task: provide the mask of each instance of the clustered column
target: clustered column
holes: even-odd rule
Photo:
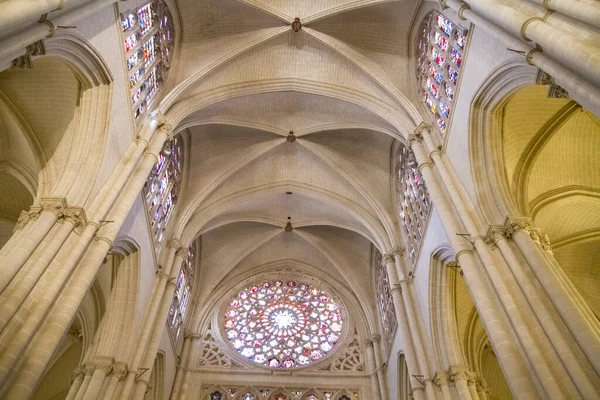
[[[560,399],[569,397],[578,392],[585,398],[598,398],[598,393],[589,377],[590,365],[577,359],[567,342],[571,341],[555,323],[543,300],[547,295],[539,291],[527,272],[527,267],[515,255],[501,235],[494,235],[486,240],[481,233],[484,229],[463,188],[451,172],[442,152],[431,135],[427,125],[421,124],[409,140],[428,188],[456,254],[481,318],[496,352],[514,394],[518,393],[524,398],[537,396],[537,390],[530,377],[534,377],[543,390],[544,397]],[[568,326],[591,362],[597,364],[598,337],[594,325],[585,319],[586,310],[577,307],[576,298],[567,295],[566,284],[560,280],[545,256],[542,247],[533,240],[528,232],[513,227],[514,240],[526,260]],[[524,360],[519,356],[519,352],[526,356],[532,369],[528,375],[525,371]],[[473,397],[476,392],[476,381],[467,387]],[[543,332],[549,339],[540,339],[539,335],[533,336],[532,331]],[[510,331],[519,340],[514,344]],[[503,318],[509,320],[512,325],[504,325]],[[465,235],[471,238],[468,242],[464,239]],[[496,246],[500,249],[500,253],[495,252]],[[486,283],[485,274],[491,286]]]

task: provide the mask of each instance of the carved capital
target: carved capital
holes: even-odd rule
[[[447,373],[445,372],[440,371],[436,372],[434,376],[433,381],[438,387],[444,386],[448,386],[449,377]]]
[[[530,236],[533,241],[541,245],[541,237],[540,230],[537,228],[530,227]]]
[[[21,211],[21,214],[18,219],[13,230],[13,232],[15,232],[23,229],[32,219],[30,212],[25,211]]]
[[[384,254],[383,255],[383,260],[385,265],[389,264],[391,263],[392,265],[395,261],[395,259],[393,255],[388,253]]]
[[[496,248],[500,240],[504,240],[506,237],[506,229],[504,226],[496,225],[491,225],[488,229],[488,231],[484,239],[484,242],[489,245],[493,248]]]
[[[424,131],[430,132],[432,128],[431,129],[431,125],[430,125],[425,122],[421,122],[415,129],[413,132],[413,135],[416,135],[422,137],[423,130]]]
[[[105,357],[98,357],[94,360],[96,367],[96,369],[104,371],[106,375],[110,374],[113,368],[113,361],[115,361],[111,358]]]
[[[46,54],[46,49],[43,40],[39,40],[25,47],[25,54],[12,60],[12,67],[16,68],[27,69],[32,69],[33,67],[32,62],[34,57],[41,56]],[[49,23],[49,21],[44,21],[44,23]]]
[[[418,143],[422,143],[423,141],[423,137],[421,133],[416,134],[414,133],[410,134],[409,134],[408,138],[409,146],[412,147],[413,143],[417,142]]]
[[[548,235],[544,233],[545,234],[542,234],[540,238],[541,240],[541,245],[543,249],[551,254],[553,254],[552,248]]]
[[[152,120],[157,122],[157,126],[160,126],[168,122],[167,117],[161,111],[157,110],[151,114],[151,118]]]
[[[93,374],[95,370],[95,366],[92,362],[92,364],[86,364],[84,368],[84,375],[89,376],[93,375]]]
[[[79,230],[86,225],[87,221],[85,214],[85,211],[81,208],[76,207],[72,207],[65,210],[62,215],[62,218],[66,221],[70,222],[74,227],[74,229]]]
[[[389,253],[392,255],[396,258],[401,257],[404,255],[405,251],[405,249],[397,246],[393,248]]]
[[[547,98],[569,98],[569,93],[562,87],[556,83],[553,77],[543,70],[539,70],[537,75],[536,84],[543,85],[547,85],[548,87]]]
[[[509,239],[513,237],[516,232],[520,231],[524,231],[528,233],[531,231],[531,225],[529,220],[525,218],[510,218],[510,217],[506,219],[505,226],[505,232],[504,230],[505,237]]]
[[[188,254],[187,249],[183,248],[179,248],[176,252],[176,256],[179,257],[181,257],[185,262],[188,258]]]
[[[480,375],[476,380],[476,391],[479,392],[484,392],[488,394],[489,396],[489,388],[488,388],[486,380],[482,377]]]
[[[169,239],[167,242],[167,244],[168,248],[172,248],[176,250],[178,250],[182,248],[183,246],[181,242],[177,239]]]
[[[40,206],[41,210],[54,213],[59,219],[63,218],[65,210],[67,206],[66,200],[64,198],[54,197],[56,198],[50,197],[46,197],[41,199]]]
[[[127,376],[128,372],[128,368],[126,363],[114,363],[112,366],[112,375],[118,378],[119,381],[123,379]]]
[[[187,338],[188,338],[191,340],[195,340],[201,338],[201,334],[196,332],[193,332],[187,329],[184,329],[184,339]]]

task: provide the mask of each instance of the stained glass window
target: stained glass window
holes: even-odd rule
[[[417,65],[416,70],[419,86],[422,90],[422,100],[433,116],[441,133],[445,134],[452,108],[451,104],[454,100],[454,95],[459,78],[459,74],[463,60],[463,54],[467,40],[467,32],[438,12],[433,12],[426,17],[423,23],[421,33],[418,38],[417,53]]]
[[[177,203],[179,192],[182,169],[182,150],[180,137],[177,134],[171,141],[166,143],[162,152],[158,155],[158,160],[150,174],[144,188],[144,193],[148,211],[150,218],[151,231],[157,257],[160,252],[165,236],[168,223],[172,215],[174,207]]]
[[[320,400],[313,394],[309,395],[307,398],[306,396],[306,400]]]
[[[223,396],[223,394],[221,392],[217,391],[210,393],[210,400],[222,400]]]
[[[274,395],[272,399],[275,400],[287,400],[287,396],[281,393]]]
[[[397,190],[399,214],[399,222],[405,237],[407,252],[413,264],[416,260],[426,226],[427,219],[431,208],[428,192],[420,173],[413,152],[403,144],[400,144],[396,157],[397,167]],[[442,118],[442,123],[447,123]]]
[[[187,251],[187,257],[182,263],[180,273],[176,285],[176,287],[168,318],[168,324],[173,340],[175,341],[180,337],[184,319],[189,303],[191,292],[194,273],[193,269],[195,254],[195,244],[192,244]]]
[[[294,399],[300,399],[300,396],[301,398],[303,392],[301,391],[293,390],[295,391],[291,391],[292,395],[293,395]]]
[[[242,396],[242,400],[254,400],[254,396],[250,393],[247,393]]]
[[[170,13],[163,0],[154,0],[133,11],[121,15],[121,23],[123,30],[127,69],[129,73],[129,82],[132,98],[132,109],[136,120],[147,111],[147,107],[153,100],[163,84],[170,68],[173,44],[173,26]]]
[[[377,303],[382,327],[382,337],[387,350],[390,350],[397,325],[397,321],[392,297],[390,284],[385,263],[382,255],[378,251],[375,260],[376,296]]]
[[[242,289],[229,303],[223,317],[224,332],[234,349],[250,361],[272,369],[292,369],[312,364],[326,356],[335,346],[339,339],[343,328],[343,322],[338,304],[324,291],[310,284],[293,281],[272,280]]]

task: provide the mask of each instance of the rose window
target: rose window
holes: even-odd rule
[[[280,369],[291,369],[309,365],[321,359],[333,350],[341,335],[343,323],[338,304],[324,291],[309,284],[290,281],[273,280],[243,289],[230,302],[224,314],[224,332],[234,349],[247,359],[266,367]]]

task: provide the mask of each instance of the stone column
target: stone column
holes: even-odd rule
[[[4,329],[10,320],[16,313],[26,299],[31,293],[33,289],[59,251],[64,245],[72,231],[77,227],[80,227],[86,224],[84,209],[76,208],[66,208],[58,213],[57,220],[49,237],[44,239],[42,244],[39,247],[41,251],[33,261],[21,279],[17,276],[6,291],[0,297],[0,303],[2,306],[0,309],[0,332]]]
[[[114,363],[113,367],[107,383],[106,388],[103,395],[103,400],[111,400],[113,399],[119,382],[124,379],[128,371],[127,364],[123,363]]]
[[[38,207],[33,207],[27,216],[34,222],[29,222],[27,229],[27,234],[21,236],[19,242],[12,245],[10,239],[6,246],[12,246],[12,251],[8,250],[3,258],[0,258],[0,264],[3,272],[0,276],[0,293],[4,290],[15,276],[19,270],[26,262],[44,239],[50,231],[67,205],[64,199],[60,198],[44,198]]]
[[[458,393],[461,400],[463,399],[474,400],[478,400],[478,397],[473,398],[468,386],[468,381],[469,377],[466,370],[460,369],[452,369],[451,367],[450,374],[450,378],[454,383]]]
[[[561,333],[561,330],[555,321],[546,304],[542,299],[535,284],[517,257],[508,243],[506,236],[511,236],[507,232],[507,228],[496,228],[492,227],[485,240],[497,246],[526,297],[542,327],[549,337],[550,341],[568,372],[583,397],[587,399],[598,399],[600,398],[596,390],[573,351]]]
[[[451,204],[441,187],[419,138],[412,135],[410,142],[433,202],[439,214],[458,261],[464,273],[464,277],[484,326],[487,332],[491,332],[490,339],[505,373],[513,394],[517,395],[522,399],[539,399],[539,396],[531,378],[509,333],[509,327],[505,324],[497,306],[495,297],[491,296],[492,292],[480,273],[481,269],[473,254],[473,249],[461,238],[456,234],[464,231],[457,219],[450,205]]]
[[[74,400],[83,382],[84,376],[83,366],[78,366],[75,371],[75,378],[72,383],[68,393],[65,399],[66,400]]]
[[[102,226],[98,231],[97,241],[93,242],[70,280],[59,301],[55,303],[45,326],[38,334],[38,339],[32,346],[28,358],[20,365],[27,373],[20,373],[7,393],[8,397],[21,398],[28,398],[36,386],[51,358],[53,350],[57,347],[94,279],[101,264],[128,213],[144,185],[150,172],[157,160],[157,155],[161,150],[165,141],[172,135],[172,129],[165,124],[156,131],[144,157],[137,166],[135,174],[131,178],[126,189],[122,191],[121,196],[114,206],[109,215],[109,219],[114,222]],[[79,259],[78,257],[72,263],[73,267]],[[89,224],[84,231],[84,236],[88,230]],[[96,229],[92,228],[92,235]]]
[[[439,387],[442,393],[443,400],[453,400],[448,384],[448,375],[444,372],[436,372],[436,373],[433,380],[435,384]]]
[[[112,371],[113,359],[105,357],[100,357],[95,360],[95,370],[93,374],[89,385],[85,393],[84,398],[89,399],[96,399],[107,375]]]
[[[181,261],[178,265],[172,269],[171,279],[168,282],[162,298],[160,308],[157,315],[148,344],[141,367],[145,369],[148,368],[148,373],[143,376],[135,382],[134,390],[132,400],[143,400],[146,388],[148,384],[149,373],[153,368],[161,337],[165,329],[165,325],[172,302],[176,286],[177,278],[179,274],[181,266]],[[178,254],[175,260],[179,259],[183,260],[184,254]],[[180,253],[187,253],[185,249],[180,249]]]
[[[433,162],[430,167],[440,173],[442,185],[448,192],[457,211],[459,218],[463,223],[472,243],[485,267],[484,271],[488,276],[493,287],[498,295],[497,298],[500,302],[513,326],[516,334],[522,345],[522,349],[532,365],[549,398],[561,399],[564,394],[562,389],[565,388],[567,392],[573,387],[571,382],[560,386],[557,383],[560,375],[566,371],[560,369],[561,365],[551,362],[555,361],[552,349],[542,349],[545,343],[531,333],[539,326],[530,307],[522,297],[514,296],[508,285],[515,285],[515,278],[504,275],[498,267],[489,247],[484,241],[473,210],[468,207],[464,198],[464,194],[459,185],[454,180],[441,156],[441,151],[436,147],[428,125],[421,123],[414,134],[421,137],[430,152],[429,157]]]
[[[377,376],[382,400],[388,400],[387,383],[384,370],[385,366],[382,358],[381,339],[381,335],[372,335],[370,338],[373,344]]]
[[[487,385],[484,378],[482,377],[478,377],[476,381],[476,387],[477,393],[479,397],[479,400],[488,400],[488,390]]]
[[[146,309],[143,328],[140,333],[141,336],[137,342],[133,358],[131,364],[131,370],[127,376],[124,383],[120,399],[127,400],[135,382],[136,372],[141,366],[143,361],[154,325],[156,322],[163,296],[170,274],[161,271],[153,289],[152,299]],[[170,271],[173,265],[182,263],[187,254],[183,249],[181,243],[177,240],[170,240],[167,245],[168,247],[167,264],[167,271]]]
[[[84,395],[89,385],[93,375],[95,369],[93,364],[88,364],[85,366],[84,373],[84,378],[82,383],[75,397],[74,396],[74,400],[82,400],[84,399]]]
[[[395,262],[395,257],[400,257],[403,252],[399,250],[395,250],[390,254],[383,255],[389,280],[391,287],[391,292],[399,328],[403,333],[405,356],[406,361],[410,375],[410,379],[413,390],[413,396],[415,400],[425,400],[424,387],[421,386],[420,382],[413,377],[413,375],[423,375],[418,365],[417,357],[415,354],[414,345],[407,322],[405,308],[402,298],[398,275]]]
[[[367,367],[369,372],[373,394],[373,400],[381,400],[380,387],[376,371],[376,367],[375,360],[373,343],[370,339],[366,339],[364,343],[366,351],[366,355]]]
[[[528,222],[522,219],[509,218],[506,223],[508,237],[512,238],[534,273],[566,325],[584,353],[593,366],[597,374],[600,374],[600,337],[573,298],[567,291],[563,283],[553,272],[553,268],[549,266],[541,248],[532,239],[530,235],[530,226]]]
[[[468,388],[472,399],[474,400],[478,400],[479,398],[479,394],[478,394],[476,386],[477,382],[477,374],[471,371],[468,371],[467,374],[468,379],[467,382]]]
[[[194,333],[184,329],[184,340],[182,349],[180,357],[180,361],[176,371],[173,387],[170,398],[172,400],[177,400],[182,390],[183,379],[189,368],[190,357],[192,342],[200,337],[200,333]]]

